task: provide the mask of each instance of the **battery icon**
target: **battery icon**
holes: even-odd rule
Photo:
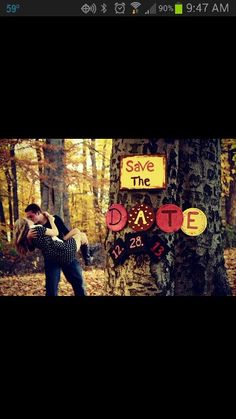
[[[175,5],[175,13],[176,15],[180,15],[183,14],[183,5],[178,3],[176,4]]]

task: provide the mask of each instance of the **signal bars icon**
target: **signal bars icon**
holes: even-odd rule
[[[157,6],[155,2],[145,13],[146,14],[156,14],[157,12]]]
[[[81,7],[81,10],[84,11],[82,12],[86,14],[90,12],[94,14],[96,13],[97,9],[97,7],[95,3],[91,4],[90,7],[87,3],[85,4]]]

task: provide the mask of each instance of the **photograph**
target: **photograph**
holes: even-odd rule
[[[236,296],[236,139],[226,138],[158,138],[54,138],[1,138],[0,143],[0,296],[158,296]]]

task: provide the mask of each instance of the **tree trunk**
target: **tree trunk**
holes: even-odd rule
[[[181,140],[179,159],[178,188],[178,203],[183,211],[188,208],[195,207],[203,211],[206,215],[208,224],[204,233],[198,236],[192,237],[186,235],[181,232],[177,233],[176,246],[175,275],[175,295],[230,295],[231,292],[228,283],[224,262],[222,239],[221,210],[221,167],[220,158],[221,152],[219,139],[205,140]]]
[[[50,140],[45,140],[44,144],[43,145],[43,158],[42,160],[42,156],[38,153],[37,153],[39,164],[39,168],[40,166],[40,162],[43,160],[43,161],[42,170],[39,170],[40,176],[40,181],[41,201],[41,208],[44,210],[48,210],[49,212],[49,198],[50,180],[50,176],[51,172],[50,167],[50,156],[52,152],[53,151],[49,150]]]
[[[63,219],[65,224],[70,231],[71,228],[70,216],[69,207],[69,197],[68,188],[66,184],[66,182],[64,179],[64,183],[63,200],[63,211],[64,217]]]
[[[119,203],[125,206],[127,212],[137,203],[143,203],[156,208],[168,203],[176,204],[176,182],[178,166],[179,145],[178,140],[149,139],[115,139],[113,142],[111,159],[110,196],[110,205],[114,203]],[[174,235],[168,235],[168,244],[170,250],[165,259],[162,259],[158,264],[151,261],[148,255],[134,255],[130,256],[123,265],[114,268],[110,257],[107,254],[107,276],[106,280],[107,292],[116,295],[174,295],[173,259],[174,243]],[[137,190],[127,191],[119,191],[120,165],[120,156],[135,155],[136,154],[166,154],[167,160],[168,187],[164,190],[146,191]],[[107,252],[116,239],[120,237],[124,240],[125,233],[133,232],[132,228],[126,227],[125,229],[117,233],[108,230],[105,246]],[[150,239],[156,232],[161,239],[165,238],[165,234],[156,225],[146,232]]]
[[[5,166],[4,171],[6,178],[7,183],[8,199],[8,206],[9,218],[10,234],[11,240],[13,237],[13,232],[12,234],[13,224],[13,217],[12,200],[12,185],[11,176],[8,168],[6,167]]]
[[[102,155],[103,153],[102,159],[102,163],[101,180],[101,186],[100,201],[100,205],[101,211],[103,207],[104,193],[105,172],[106,168],[106,149],[107,143],[108,142],[104,141],[103,150]]]
[[[4,211],[2,199],[1,194],[0,195],[0,222],[1,226],[0,235],[1,240],[7,241],[7,236],[6,225],[6,221]]]
[[[66,185],[65,187],[64,174],[64,160],[65,156],[64,143],[64,139],[46,139],[44,150],[44,182],[42,188],[42,208],[49,211],[50,213],[59,215],[64,221],[65,216],[64,209],[66,210],[66,216],[67,222],[69,221],[68,202],[68,193]]]
[[[17,177],[16,163],[15,158],[15,144],[11,143],[10,146],[10,152],[11,166],[12,178],[11,176],[12,181],[13,201],[13,207],[14,223],[19,217],[19,213],[18,196]]]
[[[221,231],[220,186],[220,140],[209,141],[191,140],[185,141],[175,140],[115,139],[113,143],[111,162],[110,195],[110,204],[117,203],[124,205],[128,212],[136,203],[144,203],[158,209],[161,205],[169,203],[177,204],[184,210],[191,207],[196,207],[204,211],[208,219],[208,227],[202,235],[194,237],[187,236],[182,231],[170,234],[162,232],[156,225],[146,232],[150,239],[154,232],[168,244],[170,251],[158,264],[153,263],[147,255],[132,255],[121,265],[114,267],[111,258],[107,254],[107,275],[106,279],[107,293],[115,295],[230,295],[224,264]],[[167,158],[167,188],[163,190],[147,191],[119,191],[120,163],[120,156],[137,154],[165,154]],[[118,237],[124,239],[126,232],[134,232],[127,226],[125,229],[117,233],[108,230],[105,247],[107,252]]]
[[[82,225],[83,231],[87,231],[88,227],[88,207],[87,196],[86,196],[89,190],[88,187],[88,179],[87,160],[87,141],[85,140],[83,140],[83,201],[82,220]]]
[[[36,152],[38,163],[39,179],[40,185],[40,189],[41,205],[43,208],[43,202],[44,198],[43,197],[44,193],[44,189],[48,189],[47,188],[44,181],[44,174],[45,170],[44,163],[43,153],[42,149],[43,143],[39,142],[40,141],[36,139],[35,141],[36,143]]]
[[[98,234],[99,239],[100,243],[102,241],[101,220],[101,210],[99,205],[98,190],[98,186],[97,169],[95,153],[95,147],[96,143],[95,139],[91,139],[90,153],[92,166],[92,180],[93,178],[92,185],[93,196],[95,215],[95,223]]]

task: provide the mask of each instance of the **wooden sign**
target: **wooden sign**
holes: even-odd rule
[[[109,208],[106,214],[106,224],[109,229],[116,232],[122,230],[125,226],[127,222],[127,218],[128,218],[127,212],[124,206],[120,204],[114,204],[109,207]]]
[[[126,245],[122,239],[120,238],[116,240],[113,245],[110,249],[108,253],[109,253],[113,261],[115,266],[124,262],[127,256],[126,249]]]
[[[161,230],[165,232],[170,233],[178,231],[181,227],[183,223],[183,214],[182,210],[178,206],[171,204],[167,204],[162,206],[158,209],[158,210],[156,214],[156,223]]]
[[[138,155],[134,156],[130,155],[131,156],[121,157],[120,176],[120,189],[157,189],[166,188],[166,155]]]
[[[181,229],[184,233],[190,236],[197,236],[203,233],[207,226],[207,218],[203,211],[197,208],[191,208],[187,209],[183,212],[184,218],[183,224]]]
[[[128,255],[133,254],[138,254],[144,252],[145,252],[148,250],[147,245],[147,241],[146,234],[144,233],[127,233],[125,236],[125,241]]]
[[[155,217],[153,208],[148,206],[149,205],[142,204],[138,204],[131,208],[131,209],[128,214],[128,224],[133,230],[138,231],[144,231],[149,229],[153,224],[155,220]]]
[[[149,254],[152,259],[157,263],[158,262],[168,253],[169,249],[169,248],[165,242],[156,235],[153,236],[153,237],[149,239],[148,243],[149,249]]]

